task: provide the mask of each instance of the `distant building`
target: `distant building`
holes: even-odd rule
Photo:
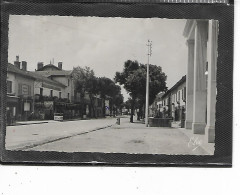
[[[164,92],[160,92],[156,97],[153,103],[152,104],[151,106],[150,104],[149,111],[149,116],[160,118],[162,118],[162,113],[163,109],[162,102],[162,97],[164,94]]]
[[[36,69],[35,73],[45,77],[49,79],[57,82],[63,85],[64,85],[64,89],[61,91],[62,92],[54,95],[59,96],[61,97],[59,98],[65,98],[69,100],[69,102],[73,102],[80,101],[79,98],[77,101],[77,97],[80,98],[80,96],[77,96],[77,95],[74,90],[74,86],[72,74],[72,70],[63,70],[62,67],[62,62],[60,62],[58,63],[58,67],[52,64],[49,64],[44,66],[43,63],[39,62],[37,66],[37,71]]]
[[[53,82],[58,83],[58,87],[53,89],[51,86],[47,90],[48,85],[44,84],[45,88],[42,88],[43,91],[48,94],[50,89],[50,93],[52,93],[52,96],[56,96],[61,99],[66,100],[63,102],[58,102],[54,105],[57,109],[57,112],[68,112],[67,118],[71,118],[75,116],[85,115],[88,117],[103,117],[103,107],[104,105],[102,100],[99,95],[93,95],[91,100],[89,94],[85,94],[84,99],[85,100],[81,99],[80,93],[76,92],[74,84],[73,75],[73,70],[63,70],[63,66],[62,62],[58,62],[58,66],[52,65],[54,64],[49,64],[44,66],[42,62],[37,63],[37,68],[35,72],[38,75],[47,78]],[[54,93],[54,89],[55,91],[57,93]]]
[[[174,121],[180,121],[185,120],[185,116],[186,100],[186,76],[183,76],[180,80],[161,97],[162,107],[161,112],[163,112],[163,116],[166,118],[173,118]]]

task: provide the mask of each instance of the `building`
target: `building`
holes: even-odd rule
[[[192,130],[193,134],[204,134],[208,142],[215,142],[215,118],[216,92],[217,94],[216,85],[216,75],[217,53],[218,25],[218,21],[212,20],[187,20],[183,34],[187,41],[188,51],[188,62],[186,82],[187,89],[186,96],[187,103],[186,106],[186,128]]]
[[[82,115],[81,111],[84,105],[80,105],[81,101],[80,94],[75,91],[74,83],[72,74],[73,70],[62,70],[62,62],[58,62],[58,67],[52,64],[48,64],[44,66],[42,62],[37,63],[37,69],[32,73],[36,75],[37,79],[35,87],[35,91],[36,95],[40,95],[40,97],[44,96],[45,98],[44,102],[42,101],[39,103],[40,107],[46,107],[51,108],[49,115],[52,115],[52,112],[58,113],[62,113],[64,115],[64,119],[78,118]],[[46,97],[46,96],[50,96],[50,99]],[[42,78],[44,82],[41,81]]]
[[[162,114],[163,110],[162,101],[162,97],[164,94],[164,92],[160,92],[156,97],[154,101],[149,107],[149,116],[155,117],[158,118],[162,118],[163,116]]]
[[[186,100],[186,76],[183,76],[177,83],[164,94],[161,97],[162,106],[161,111],[163,113],[163,117],[166,118],[173,118],[174,121],[181,121],[185,120],[185,116]]]
[[[17,120],[27,120],[30,115],[34,110],[34,84],[35,78],[30,74],[26,71],[27,65],[27,64],[24,60],[21,64],[21,62],[19,62],[19,58],[18,55],[14,64],[8,63],[7,70],[7,123],[8,125],[12,124]]]
[[[63,70],[63,66],[62,62],[58,62],[58,66],[52,65],[54,64],[49,64],[44,66],[42,62],[39,62],[36,70],[37,71],[33,72],[42,77],[44,77],[56,83],[61,84],[55,87],[56,92],[54,95],[54,90],[51,86],[47,89],[42,88],[44,95],[44,90],[48,95],[50,89],[51,96],[57,95],[58,99],[65,100],[55,103],[56,112],[63,112],[68,114],[63,118],[70,118],[79,117],[85,115],[88,117],[103,117],[104,113],[103,112],[103,108],[104,104],[102,100],[99,95],[94,95],[90,98],[89,94],[85,94],[84,99],[85,100],[81,99],[80,93],[76,92],[74,84],[73,75],[73,70]],[[46,83],[44,86],[47,87]],[[39,89],[36,90],[39,91]]]
[[[34,72],[37,74],[47,78],[51,80],[59,83],[63,85],[64,85],[64,90],[62,87],[62,91],[61,91],[56,92],[59,94],[53,94],[60,98],[69,100],[69,102],[76,102],[77,100],[77,95],[74,92],[74,84],[72,74],[72,70],[63,70],[62,67],[62,62],[60,62],[58,63],[58,67],[52,64],[49,64],[44,66],[42,62],[39,62],[37,66],[37,70]],[[80,100],[78,98],[78,100],[79,102]],[[78,96],[79,97],[80,99],[80,96]]]

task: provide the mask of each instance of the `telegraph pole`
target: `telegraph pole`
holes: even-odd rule
[[[145,123],[146,127],[148,127],[148,123],[149,107],[149,60],[152,53],[152,41],[148,40],[148,45],[147,43],[148,51],[148,55],[147,53],[148,58],[147,65],[147,73],[146,78],[147,76],[146,83],[146,101],[145,116]]]

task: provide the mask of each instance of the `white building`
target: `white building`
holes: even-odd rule
[[[215,142],[215,116],[216,94],[217,93],[216,86],[216,75],[217,53],[218,26],[218,22],[214,20],[187,20],[183,34],[187,39],[188,53],[188,63],[186,84],[187,88],[186,120],[186,124],[185,125],[187,129],[192,129],[194,134],[205,134],[206,139],[210,142]]]

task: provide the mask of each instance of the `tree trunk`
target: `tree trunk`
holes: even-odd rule
[[[81,106],[80,110],[81,108],[80,113],[81,118],[83,118],[83,114],[84,116],[86,109],[84,112],[85,104],[85,97],[84,99],[85,95],[86,94],[81,94]]]
[[[103,107],[102,111],[103,113],[103,117],[106,117],[106,109],[105,102],[105,98],[103,98]]]
[[[130,122],[133,123],[134,107],[135,107],[135,98],[132,98],[131,107],[131,111]]]
[[[93,101],[92,94],[89,94],[90,99],[90,103],[93,111],[93,117],[96,118],[97,118],[96,115],[95,110],[95,106],[93,105]]]

